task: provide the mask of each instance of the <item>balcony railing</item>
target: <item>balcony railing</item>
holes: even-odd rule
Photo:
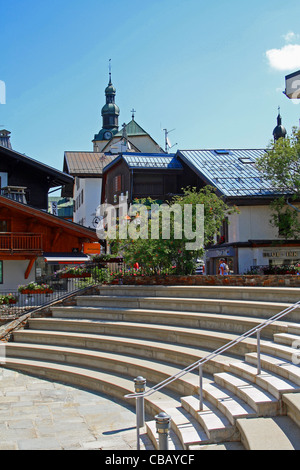
[[[27,252],[34,253],[42,251],[42,235],[33,233],[22,233],[2,232],[0,235],[0,252],[11,253],[9,254],[18,253],[23,253]]]

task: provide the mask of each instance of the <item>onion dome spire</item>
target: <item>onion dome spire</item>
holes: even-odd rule
[[[285,138],[287,133],[286,129],[285,128],[282,124],[282,119],[280,113],[280,107],[278,107],[277,126],[274,128],[273,133],[274,141],[276,141],[280,138]]]

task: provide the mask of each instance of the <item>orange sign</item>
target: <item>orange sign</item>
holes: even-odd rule
[[[101,247],[100,243],[84,243],[83,246],[83,252],[86,254],[95,255],[100,254],[101,248]]]

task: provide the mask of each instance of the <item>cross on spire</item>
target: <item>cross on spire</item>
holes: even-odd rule
[[[131,111],[132,113],[132,120],[134,120],[135,115],[133,114],[137,111],[133,108]]]
[[[111,85],[111,59],[109,59],[109,82]]]

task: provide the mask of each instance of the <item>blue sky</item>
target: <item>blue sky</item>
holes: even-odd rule
[[[119,124],[130,121],[132,107],[136,110],[136,120],[160,145],[164,147],[164,129],[173,130],[169,135],[174,151],[178,149],[223,148],[263,148],[269,144],[276,121],[278,105],[285,125],[289,134],[293,126],[299,124],[300,106],[287,99],[282,92],[285,87],[285,75],[300,69],[300,0],[254,0],[250,2],[234,0],[209,2],[202,0],[163,0],[139,1],[116,0],[109,2],[102,0],[42,0],[0,0],[0,35],[1,43],[0,80],[6,84],[6,104],[0,104],[0,126],[12,131],[13,149],[62,170],[64,150],[92,151],[92,137],[102,128],[101,109],[105,101],[104,90],[108,82],[108,62],[112,60],[112,79],[117,91],[116,101],[121,111]]]

